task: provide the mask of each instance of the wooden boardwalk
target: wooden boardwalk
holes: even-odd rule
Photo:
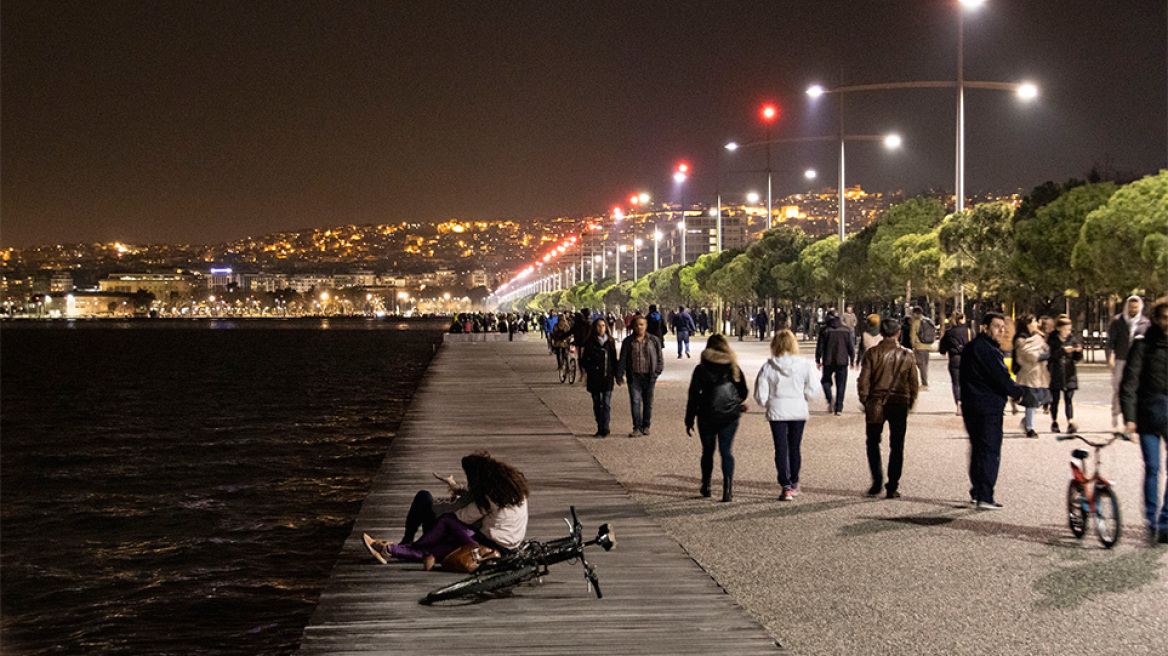
[[[514,372],[503,357],[507,344],[446,344],[436,356],[362,508],[302,640],[300,651],[307,654],[451,654],[466,650],[478,654],[552,653],[557,654],[782,654],[772,638],[641,509]],[[529,537],[544,540],[566,536],[565,518],[570,505],[576,505],[588,538],[604,521],[613,525],[618,543],[615,550],[589,549],[589,559],[597,568],[605,598],[597,600],[587,589],[579,564],[561,563],[540,583],[520,586],[507,596],[456,606],[423,606],[416,601],[426,593],[460,575],[423,571],[417,563],[381,565],[371,558],[360,541],[363,532],[385,539],[400,539],[406,510],[417,489],[441,490],[430,472],[461,474],[459,460],[464,454],[482,448],[522,469],[531,483]]]

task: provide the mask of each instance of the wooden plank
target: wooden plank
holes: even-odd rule
[[[513,654],[519,652],[577,654],[604,652],[627,654],[673,653],[782,654],[773,639],[640,508],[504,361],[506,345],[448,343],[439,351],[384,461],[302,639],[300,651],[306,654],[365,654],[372,653],[447,654],[469,644],[477,654]],[[587,533],[606,522],[614,526],[619,545],[615,551],[589,550],[590,561],[597,567],[605,597],[599,600],[588,592],[578,564],[560,563],[541,582],[523,585],[488,601],[454,606],[423,607],[416,602],[429,591],[459,576],[422,570],[418,564],[396,563],[384,567],[370,558],[360,540],[363,532],[390,539],[399,537],[410,501],[418,489],[436,488],[430,472],[457,473],[461,456],[482,448],[524,470],[531,484],[529,536],[546,540],[564,536],[569,505],[576,505]]]

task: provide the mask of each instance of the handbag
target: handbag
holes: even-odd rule
[[[473,573],[487,560],[498,558],[500,554],[494,549],[471,542],[460,547],[449,553],[442,561],[442,570],[454,572]]]

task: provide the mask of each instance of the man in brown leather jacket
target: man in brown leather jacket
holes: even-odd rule
[[[881,322],[880,331],[884,338],[880,343],[866,351],[863,357],[857,384],[859,398],[864,407],[866,416],[867,456],[873,483],[867,492],[867,496],[876,496],[884,488],[888,499],[900,497],[898,489],[902,470],[907,417],[918,396],[919,384],[916,360],[912,351],[901,346],[895,338],[900,331],[900,323],[892,319],[886,319]],[[887,485],[884,484],[880,444],[885,421],[889,426],[890,449]]]

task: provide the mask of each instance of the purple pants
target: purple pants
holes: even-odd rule
[[[391,555],[397,558],[412,560],[421,560],[427,555],[433,555],[439,563],[450,553],[461,546],[475,542],[475,530],[450,513],[440,516],[432,527],[414,542],[406,544],[393,544],[390,548]]]

